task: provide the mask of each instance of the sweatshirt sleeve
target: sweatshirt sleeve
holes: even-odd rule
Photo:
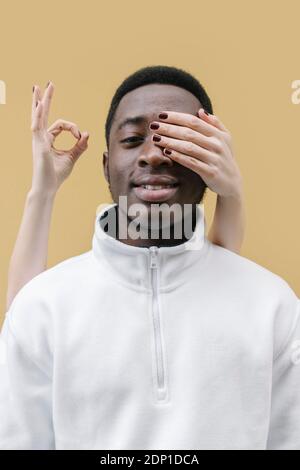
[[[300,450],[300,300],[292,298],[287,305],[286,318],[290,318],[290,326],[288,335],[275,356],[273,364],[272,397],[270,426],[269,431],[267,447],[268,450]]]
[[[7,313],[0,335],[0,450],[43,450],[55,448],[54,435],[52,421],[52,385],[51,374],[45,364],[43,357],[43,351],[38,349],[39,342],[44,341],[41,337],[41,328],[36,320],[39,315],[43,318],[43,312],[39,310],[38,302],[31,300],[26,288],[25,294],[20,292],[15,298],[10,309]]]

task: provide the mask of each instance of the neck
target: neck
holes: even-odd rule
[[[139,238],[131,238],[129,229],[127,227],[134,222],[127,215],[126,219],[127,229],[127,238],[119,238],[119,214],[118,205],[115,207],[116,211],[116,239],[121,242],[132,246],[149,248],[151,246],[163,247],[180,245],[190,239],[196,227],[197,219],[196,205],[193,206],[192,211],[178,222],[170,225],[167,238],[165,235],[166,232],[160,228],[154,231],[149,226],[149,230],[139,232],[142,234]]]

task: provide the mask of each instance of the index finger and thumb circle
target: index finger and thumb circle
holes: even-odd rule
[[[86,132],[80,133],[78,126],[74,123],[66,120],[59,119],[52,124],[48,129],[48,132],[52,137],[51,147],[57,152],[61,154],[65,154],[67,153],[71,155],[75,160],[85,151],[87,147],[87,142],[90,135]],[[71,133],[77,140],[75,144],[71,149],[67,150],[60,150],[55,148],[53,144],[58,135],[63,131],[67,131]]]

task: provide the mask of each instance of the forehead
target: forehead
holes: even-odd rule
[[[114,121],[115,127],[126,118],[138,115],[144,115],[151,120],[155,119],[160,111],[174,111],[187,113],[195,115],[201,106],[201,104],[197,98],[190,92],[178,86],[161,84],[150,84],[135,89],[125,95],[120,102],[116,112]]]

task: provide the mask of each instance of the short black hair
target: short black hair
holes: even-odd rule
[[[138,70],[126,78],[117,89],[112,99],[106,121],[105,126],[105,135],[107,150],[109,147],[109,137],[113,119],[119,104],[124,95],[133,90],[141,86],[155,83],[173,85],[178,86],[187,90],[196,96],[206,111],[211,114],[213,113],[212,103],[207,93],[202,85],[196,78],[186,71],[175,67],[169,66],[155,65],[157,66],[148,66]]]

